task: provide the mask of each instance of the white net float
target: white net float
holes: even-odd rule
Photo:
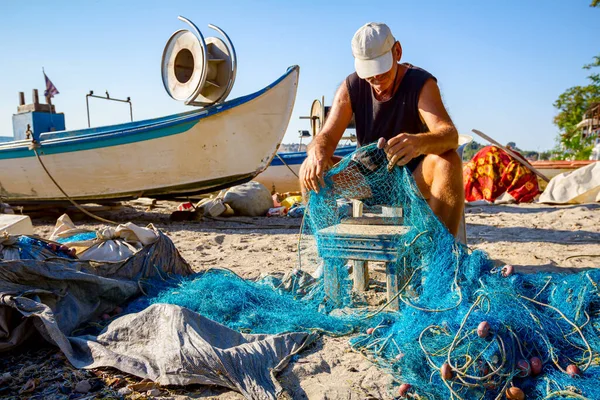
[[[168,94],[175,100],[184,101],[186,105],[199,106],[207,106],[224,101],[230,93],[235,81],[237,66],[237,61],[234,47],[226,33],[210,23],[208,27],[218,32],[224,38],[212,37],[205,38],[193,22],[179,15],[178,19],[190,25],[191,30],[177,30],[168,40],[163,52],[161,67],[163,84]]]

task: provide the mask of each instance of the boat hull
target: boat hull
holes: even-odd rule
[[[146,121],[88,130],[42,134],[38,151],[44,164],[53,177],[71,198],[81,201],[124,199],[142,197],[178,197],[209,192],[248,181],[265,169],[273,158],[288,126],[294,104],[298,83],[299,67],[292,67],[276,82],[257,93],[204,109]],[[27,142],[13,142],[0,147],[0,194],[4,200],[14,203],[49,201],[64,201],[65,197],[47,175]]]
[[[273,192],[284,193],[289,192],[300,191],[300,187],[298,175],[301,164],[306,158],[306,152],[291,152],[289,153],[279,153],[272,161],[268,168],[263,172],[257,176],[254,180],[260,182]],[[343,157],[351,153],[356,150],[356,146],[344,146],[336,149],[333,155]]]
[[[597,161],[589,160],[578,160],[574,161],[535,161],[531,162],[532,166],[542,173],[549,179],[551,179],[560,174],[567,172],[571,172],[575,170],[586,166]],[[548,182],[538,177],[538,183],[542,191],[547,187]]]

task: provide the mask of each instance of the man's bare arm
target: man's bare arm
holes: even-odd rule
[[[309,152],[313,147],[318,147],[323,150],[328,158],[331,158],[352,117],[352,109],[348,90],[345,80],[340,86],[337,91],[328,116],[322,129],[319,133],[308,146]]]
[[[301,167],[300,172],[300,180],[302,187],[310,190],[319,191],[319,184],[324,185],[323,176],[326,169],[330,166],[331,160],[338,143],[341,138],[351,119],[352,115],[352,109],[348,89],[345,82],[340,85],[335,97],[330,112],[322,129],[308,146],[307,153],[307,158]]]
[[[433,79],[429,79],[422,88],[419,99],[418,105],[420,116],[427,126],[429,131],[425,133],[413,134],[401,133],[388,141],[385,145],[386,151],[390,164],[404,165],[414,158],[424,154],[441,154],[458,147],[458,133],[447,112],[443,104],[437,83]]]
[[[458,146],[458,133],[445,108],[443,103],[438,85],[433,79],[429,79],[425,84],[420,95],[418,104],[419,112],[423,120],[427,125],[429,132],[418,135],[422,137],[422,145],[421,150],[422,154],[442,154],[449,150],[455,150]]]

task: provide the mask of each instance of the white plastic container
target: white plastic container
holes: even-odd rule
[[[0,214],[0,233],[7,231],[6,232],[11,235],[33,235],[33,228],[32,223],[30,217],[25,215],[5,214]]]

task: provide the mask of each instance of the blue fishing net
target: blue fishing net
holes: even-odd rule
[[[0,246],[0,260],[15,260],[19,259],[24,260],[43,260],[54,257],[70,258],[74,258],[67,247],[48,242],[39,238],[23,235],[18,236],[14,236]]]
[[[351,346],[369,357],[392,375],[397,382],[412,385],[406,394],[431,399],[496,399],[521,390],[530,398],[577,398],[600,399],[599,359],[600,299],[598,289],[600,271],[592,270],[574,274],[537,273],[529,275],[513,274],[495,267],[483,252],[470,250],[457,242],[432,212],[421,196],[409,171],[403,168],[388,169],[385,153],[372,145],[360,149],[340,162],[325,177],[326,188],[311,197],[307,210],[306,228],[314,240],[320,256],[328,257],[324,277],[326,291],[337,305],[349,305],[351,283],[344,263],[335,261],[353,254],[356,246],[363,247],[360,252],[373,251],[382,245],[358,240],[337,249],[339,238],[357,231],[344,225],[348,221],[338,207],[340,199],[360,199],[364,205],[363,213],[378,218],[379,223],[406,226],[408,230],[402,234],[380,237],[380,242],[391,241],[385,250],[395,252],[394,265],[398,282],[399,311],[375,314],[371,319],[373,330],[350,339]],[[402,207],[404,217],[380,215],[381,206]],[[366,227],[359,227],[362,238],[369,236]]]
[[[70,243],[83,241],[87,241],[91,240],[96,239],[97,236],[95,231],[92,231],[88,232],[84,232],[80,233],[70,236],[62,238],[58,238],[55,240],[59,243],[67,244]]]
[[[315,285],[282,289],[280,282],[274,282],[270,279],[264,279],[256,282],[245,280],[229,270],[221,269],[212,269],[184,278],[146,281],[143,285],[149,296],[138,299],[127,308],[126,312],[138,311],[153,303],[166,303],[179,305],[199,313],[208,318],[242,332],[272,334],[303,331],[318,331],[333,335],[345,335],[353,333],[362,326],[358,315],[353,314],[333,316],[320,312],[317,305],[322,302],[321,285]]]
[[[345,158],[325,175],[325,188],[311,196],[305,212],[298,264],[305,270],[321,265],[324,271],[320,280],[309,282],[292,281],[291,285],[271,279],[249,282],[226,270],[210,270],[186,279],[166,278],[143,284],[149,295],[130,305],[132,310],[157,302],[180,304],[239,331],[258,333],[274,333],[315,330],[337,335],[361,333],[350,338],[351,348],[364,354],[393,376],[397,385],[392,391],[423,399],[501,399],[509,392],[518,399],[520,389],[530,398],[600,399],[600,299],[598,289],[600,271],[590,270],[574,274],[543,273],[523,275],[496,268],[486,254],[457,243],[422,198],[409,171],[398,166],[388,171],[385,153],[372,145],[360,149]],[[353,293],[347,261],[360,255],[387,262],[390,273],[397,281],[398,293],[378,309],[358,308],[360,297]],[[348,218],[348,199],[361,200],[363,207],[363,218]]]

